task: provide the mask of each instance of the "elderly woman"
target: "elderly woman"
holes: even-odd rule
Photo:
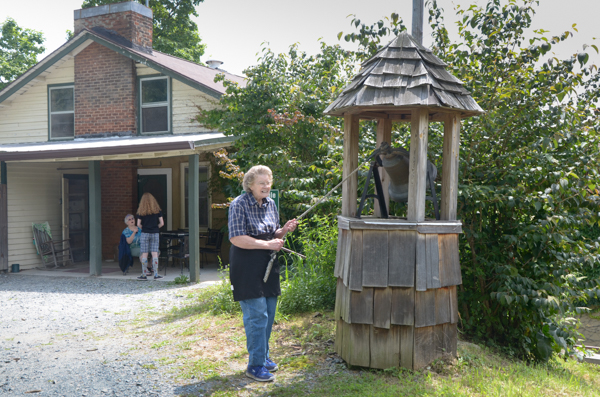
[[[239,301],[242,309],[249,359],[246,376],[258,381],[267,382],[276,379],[272,373],[279,368],[269,357],[269,340],[276,310],[277,298],[280,294],[280,278],[279,263],[275,260],[266,284],[263,280],[267,266],[271,258],[271,252],[280,250],[283,246],[285,233],[294,231],[298,223],[294,218],[280,228],[278,211],[274,202],[269,196],[273,178],[271,170],[265,166],[259,165],[251,168],[244,176],[243,183],[245,193],[237,197],[230,205],[228,224],[230,241],[232,245],[230,253],[230,276],[234,300]]]
[[[133,257],[140,257],[140,244],[141,228],[138,228],[135,223],[135,217],[131,214],[127,214],[124,219],[124,221],[127,226],[122,233],[119,248],[119,264],[124,275],[128,274],[128,269],[133,263]]]

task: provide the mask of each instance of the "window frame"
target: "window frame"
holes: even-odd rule
[[[47,100],[48,122],[48,141],[56,141],[73,140],[75,136],[75,94],[74,90],[75,86],[74,83],[63,83],[61,84],[51,84],[47,85]],[[52,114],[69,114],[71,113],[73,114],[73,136],[67,137],[52,137]],[[71,88],[73,91],[73,111],[61,111],[53,112],[51,108],[52,106],[51,94],[53,90],[61,89]]]
[[[187,223],[186,214],[186,202],[185,191],[186,183],[185,170],[189,168],[189,161],[184,163],[180,163],[180,224],[183,229],[190,226],[185,224]],[[212,197],[210,189],[209,187],[207,190],[207,197],[208,225],[199,227],[199,232],[207,232],[212,226]],[[210,185],[211,165],[210,161],[199,161],[199,167],[207,167],[207,185]]]
[[[149,75],[142,75],[137,77],[137,125],[138,135],[149,135],[172,134],[172,81],[170,77],[163,74],[153,74]],[[154,80],[158,80],[164,78],[167,82],[167,101],[163,102],[155,103],[151,105],[144,105],[142,102],[142,85],[143,81]],[[164,131],[143,132],[143,109],[155,107],[163,107],[167,105],[167,122],[168,130]]]

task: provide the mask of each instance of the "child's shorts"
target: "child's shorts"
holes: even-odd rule
[[[144,253],[159,252],[159,233],[146,233],[142,232],[140,239],[140,250],[142,254]]]

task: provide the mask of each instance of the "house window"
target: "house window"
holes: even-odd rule
[[[210,199],[208,182],[209,184],[209,163],[199,165],[199,226],[201,230],[207,230],[210,226]],[[183,187],[182,202],[182,215],[181,224],[188,228],[189,224],[188,215],[189,215],[188,204],[189,191],[188,184],[188,178],[189,172],[188,163],[181,164],[182,170],[181,174],[183,179],[181,185]]]
[[[49,87],[49,135],[50,139],[59,139],[74,138],[74,86],[69,86]]]
[[[169,132],[170,120],[170,82],[168,77],[153,77],[140,79],[140,131],[143,133],[162,133]]]

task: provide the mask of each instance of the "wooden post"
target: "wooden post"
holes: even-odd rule
[[[407,220],[419,222],[424,221],[425,213],[425,199],[427,156],[428,130],[428,108],[420,107],[413,110],[411,114],[411,135],[410,152],[409,175],[408,207],[407,214]]]
[[[344,179],[358,167],[358,145],[359,123],[359,118],[354,115],[344,115],[344,137],[343,154],[344,158],[343,167],[343,177]],[[342,188],[342,215],[352,217],[356,216],[357,206],[357,200],[358,178],[356,173],[343,183]]]
[[[413,0],[412,26],[411,34],[420,45],[423,41],[423,29],[424,7],[424,0]]]
[[[188,191],[188,211],[189,217],[188,221],[189,227],[189,259],[190,281],[195,282],[199,282],[200,266],[199,239],[199,154],[189,155]]]
[[[379,119],[378,122],[376,140],[376,148],[380,147],[381,143],[385,141],[391,145],[391,137],[392,121],[388,119]],[[380,175],[386,207],[389,213],[389,192],[390,178],[384,168],[380,168]],[[374,205],[374,213],[376,217],[381,217],[379,205]]]
[[[7,221],[8,211],[7,182],[7,165],[3,160],[0,164],[0,273],[8,271],[8,219]]]
[[[101,209],[101,184],[100,161],[88,161],[89,175],[89,199],[90,251],[90,257],[89,261],[90,267],[90,275],[100,276],[102,272],[102,250]]]
[[[446,118],[444,124],[443,153],[442,180],[441,205],[440,214],[441,220],[457,220],[457,200],[458,180],[459,158],[460,136],[460,117],[456,114],[449,114]]]

